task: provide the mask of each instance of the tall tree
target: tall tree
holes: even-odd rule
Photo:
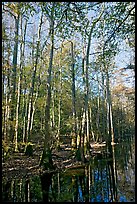
[[[51,151],[51,139],[50,122],[50,113],[51,95],[51,77],[52,69],[53,59],[54,41],[54,23],[55,7],[55,3],[51,3],[51,7],[50,14],[48,14],[50,26],[50,41],[51,45],[50,52],[49,65],[48,69],[47,86],[47,96],[46,100],[45,115],[45,134],[44,147],[41,160],[40,163],[40,165],[44,166],[45,169],[52,168],[53,168],[53,165]],[[47,13],[47,10],[46,11]]]
[[[73,122],[73,126],[72,145],[74,148],[75,150],[77,147],[77,129],[76,114],[76,97],[75,82],[75,62],[74,55],[75,57],[74,48],[74,44],[75,43],[71,42],[71,56],[72,66],[71,64],[72,68],[72,72],[71,70],[72,74],[72,110],[73,120],[72,118]]]
[[[11,82],[12,90],[12,94],[11,98],[12,102],[11,115],[11,120],[13,124],[11,126],[11,133],[10,133],[12,137],[12,140],[14,140],[14,131],[13,126],[15,119],[16,102],[16,83],[17,67],[18,52],[18,48],[19,40],[18,42],[19,28],[20,11],[20,2],[16,2],[18,3],[12,3],[4,4],[3,6],[3,10],[9,13],[13,18],[15,23],[15,27],[14,42],[13,54],[12,69],[12,78]]]
[[[34,68],[32,76],[32,80],[30,88],[30,93],[29,104],[28,115],[27,128],[26,137],[26,141],[29,141],[30,140],[30,136],[31,132],[30,132],[32,120],[33,120],[33,109],[32,111],[33,107],[33,103],[35,103],[34,96],[33,98],[34,94],[35,81],[37,69],[39,56],[40,54],[40,49],[39,51],[40,47],[41,31],[41,29],[43,21],[42,18],[43,20],[43,11],[41,11],[40,24],[39,22],[38,30],[37,39],[36,54],[34,65]]]

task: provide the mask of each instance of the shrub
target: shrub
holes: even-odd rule
[[[33,154],[33,144],[29,142],[26,146],[25,151],[25,155],[30,156],[34,155]]]
[[[3,159],[7,159],[9,156],[9,146],[3,139],[2,142],[2,153]]]
[[[18,145],[18,149],[20,153],[24,153],[25,151],[25,146],[26,144],[22,142],[21,141]]]

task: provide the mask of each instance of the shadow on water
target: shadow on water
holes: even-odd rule
[[[79,169],[75,169],[67,170],[65,172],[53,174],[44,174],[40,176],[35,176],[28,178],[13,179],[9,180],[3,177],[2,196],[3,202],[9,201],[14,202],[74,202],[112,202],[116,201],[120,202],[135,201],[135,145],[134,141],[129,140],[122,143],[112,146],[111,150],[109,155],[103,154],[96,156],[92,158],[89,164],[84,167]]]

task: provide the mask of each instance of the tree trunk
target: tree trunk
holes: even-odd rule
[[[86,132],[85,133],[86,123],[86,102],[84,105],[83,111],[82,109],[81,122],[80,138],[80,144],[77,151],[77,159],[82,161],[84,162],[85,160],[84,147],[87,141]],[[86,68],[85,53],[85,47],[83,47],[82,65],[82,72],[83,80],[84,90],[85,96],[84,101],[85,103],[86,95],[86,73],[85,75]]]
[[[81,123],[80,127],[81,125],[80,130],[80,141],[77,151],[76,155],[77,153],[77,159],[80,161],[85,162],[84,148],[85,136],[85,111],[84,108],[81,112]]]
[[[21,49],[20,53],[21,51],[21,57],[20,62],[21,60],[20,64],[21,62],[20,67],[21,65],[20,74],[20,81],[22,81],[23,77],[23,69],[25,66],[25,46],[26,34],[28,19],[25,20],[24,32],[23,33],[22,22],[21,20],[21,34],[22,38]],[[26,95],[27,83],[26,85],[26,77],[24,74],[24,81],[25,83],[24,83],[26,86],[24,87],[23,88],[24,92],[23,90],[24,95],[23,93],[24,97],[23,95],[23,105],[22,110],[23,108],[22,117],[23,117],[22,126],[23,126],[22,131],[23,132],[22,141],[25,142],[26,127],[26,123],[27,107],[26,109],[27,103],[25,101]],[[20,83],[20,94],[21,96],[22,84],[22,83]],[[21,19],[22,21],[22,18]]]
[[[3,87],[2,94],[3,92],[2,96],[3,96],[2,100],[4,104],[5,103],[3,107],[4,107],[3,112],[3,122],[2,120],[3,124],[3,127],[2,134],[3,132],[2,137],[3,135],[2,139],[4,139],[6,141],[11,138],[9,138],[10,128],[9,122],[10,112],[10,108],[9,106],[11,98],[10,95],[10,70],[11,69],[7,68],[7,74],[5,75],[3,72],[3,86],[5,84],[5,87],[5,88]],[[8,62],[10,62],[10,55],[8,55]],[[4,73],[6,70],[6,69],[4,69]],[[6,79],[6,85],[5,82],[5,81]],[[4,63],[3,66],[4,68]],[[7,75],[7,77],[5,76]],[[8,65],[9,67],[9,64]]]
[[[23,30],[21,26],[22,31],[21,36],[22,34],[22,42],[23,40],[22,47],[22,58],[21,60],[22,64],[22,68],[25,67],[25,45],[26,35],[27,27],[28,19],[25,20],[24,32],[23,34]],[[22,110],[23,108],[22,117],[23,117],[22,126],[23,127],[22,130],[23,134],[22,141],[24,142],[26,131],[26,117],[25,113],[26,114],[25,110],[26,110],[25,106],[26,106],[25,100],[26,96],[25,98],[26,94],[26,87],[27,87],[26,85],[24,92],[23,103],[23,105]],[[20,78],[21,82],[23,79],[23,69],[21,69],[21,73]],[[22,86],[22,82],[20,85],[20,93],[21,95]],[[26,83],[26,78],[24,80]],[[24,127],[25,124],[25,129]],[[22,24],[21,25],[22,27]]]
[[[55,80],[53,84],[52,95],[52,124],[51,125],[53,130],[55,130],[55,97],[56,99],[55,92]],[[53,74],[55,78],[55,73],[53,73]]]
[[[39,55],[40,38],[41,34],[41,29],[43,16],[43,12],[42,11],[40,22],[38,29],[37,45],[36,54],[36,60],[34,64],[34,69],[33,71],[32,80],[30,88],[30,97],[29,104],[28,115],[27,130],[26,137],[28,142],[30,140],[30,136],[31,132],[30,132],[32,117],[32,111],[33,113],[32,109],[34,97],[33,99],[34,90],[35,82],[37,68]]]
[[[33,124],[34,117],[35,109],[35,105],[38,97],[40,84],[41,83],[40,80],[40,76],[41,68],[40,66],[38,79],[37,90],[36,95],[34,101],[32,105],[32,114],[30,124],[30,132],[32,132]]]
[[[86,112],[86,107],[87,109],[86,105],[87,106],[86,102],[87,98],[86,95],[87,93],[86,90],[87,92],[86,87],[86,65],[85,56],[86,58],[85,49],[87,48],[83,47],[83,52],[82,67],[83,77],[84,91],[85,96],[84,99],[84,111],[83,109],[85,118],[83,116],[84,121],[81,122],[83,122],[82,126],[82,130],[84,135],[83,134],[84,138],[84,140],[88,138],[85,138],[87,136],[85,135],[86,133],[84,129],[86,122],[86,115],[87,117]]]
[[[103,132],[103,136],[105,136],[106,132],[105,126],[106,128],[105,115],[105,97],[106,99],[105,94],[105,90],[104,79],[104,75],[103,70],[101,65],[101,71],[102,85],[102,124]]]
[[[14,151],[17,152],[18,150],[18,121],[19,123],[18,118],[19,114],[20,100],[20,74],[19,74],[18,89],[17,93],[18,95],[17,100],[16,113],[16,117],[15,132],[14,143],[15,147],[14,145]]]
[[[35,98],[33,103],[32,110],[32,114],[30,124],[30,132],[32,132],[33,123],[34,119],[35,107],[36,102],[38,97],[38,90],[37,90]]]
[[[88,42],[87,51],[85,57],[86,62],[85,67],[85,71],[84,69],[85,73],[85,104],[86,120],[86,138],[87,148],[87,152],[89,152],[89,148],[90,148],[89,144],[90,140],[89,135],[89,82],[88,78],[89,73],[88,68],[89,70],[89,58],[90,50],[91,42],[91,38],[94,28],[96,24],[100,19],[103,13],[104,9],[105,8],[103,8],[101,13],[100,13],[98,18],[93,21],[90,31],[88,38]]]
[[[12,120],[14,124],[16,109],[15,109],[16,107],[16,78],[17,70],[16,72],[17,67],[17,63],[18,51],[18,43],[19,27],[19,17],[20,19],[19,10],[19,6],[20,2],[18,2],[17,9],[17,13],[18,13],[16,17],[15,18],[15,42],[14,46],[13,59],[12,77],[12,101],[11,116],[11,122]],[[12,137],[12,140],[14,140],[14,134],[13,123],[11,126],[11,133],[10,133]]]
[[[17,94],[17,98],[16,113],[16,120],[15,129],[14,144],[15,144],[14,151],[17,152],[18,150],[18,146],[17,148],[18,142],[18,126],[19,122],[18,119],[19,121],[19,116],[20,102],[21,88],[22,72],[23,67],[24,63],[24,48],[23,44],[26,42],[23,43],[23,39],[22,38],[22,42],[20,46],[20,65],[19,76],[18,83]],[[22,15],[21,17],[21,24],[20,22],[21,26],[21,34],[23,37],[22,22]]]
[[[98,86],[98,90],[97,103],[97,111],[96,124],[97,129],[96,134],[97,134],[96,141],[97,143],[98,141],[100,138],[99,139],[100,133],[100,128],[99,124],[100,120],[100,112],[99,114],[100,108],[100,95],[99,82],[98,76],[97,75]],[[102,138],[101,137],[101,139],[102,139]]]
[[[57,136],[57,147],[59,147],[60,135],[61,120],[61,103],[62,89],[62,71],[61,60],[62,50],[62,46],[61,48],[61,52],[59,58],[59,91],[60,89],[59,93],[58,108],[58,121]]]
[[[72,70],[71,69],[72,75],[72,110],[73,120],[72,118],[73,124],[72,139],[72,148],[75,149],[77,148],[77,129],[76,114],[76,100],[75,85],[75,69],[74,54],[74,44],[75,43],[71,42],[71,54],[72,66],[71,64]]]
[[[53,59],[54,41],[54,22],[53,17],[54,7],[54,3],[52,8],[51,15],[52,13],[50,24],[50,31],[51,29],[50,40],[51,44],[50,53],[49,66],[48,70],[47,85],[47,95],[45,111],[45,134],[44,147],[42,155],[40,162],[40,166],[43,166],[45,170],[46,169],[53,169],[53,164],[51,150],[51,139],[50,122],[50,114],[51,96],[51,77],[52,69]]]
[[[113,145],[114,141],[114,134],[113,127],[112,114],[112,110],[111,95],[109,85],[109,79],[108,70],[106,67],[106,89],[107,93],[106,95],[107,99],[106,97],[107,105],[107,129],[108,137],[107,141],[108,145],[108,149],[111,145],[111,141]]]
[[[26,130],[27,122],[26,120],[28,112],[28,105],[29,95],[28,93],[26,98],[26,87],[25,87],[24,91],[23,104],[24,102],[23,109],[23,142],[27,142],[26,134]],[[25,80],[26,82],[26,77]]]

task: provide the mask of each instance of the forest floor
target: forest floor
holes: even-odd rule
[[[18,152],[11,155],[4,161],[2,163],[2,177],[9,179],[10,178],[16,178],[29,177],[33,175],[37,175],[41,174],[45,172],[39,165],[39,163],[43,148],[42,145],[37,145],[34,152],[33,151],[33,156],[26,156],[25,153],[20,153]],[[53,152],[53,162],[55,166],[56,167],[54,171],[61,171],[66,169],[75,168],[79,168],[85,166],[85,164],[81,162],[76,160],[72,151],[71,152],[71,147],[70,147],[66,144],[67,145],[63,144],[65,145],[61,145],[61,149],[59,151],[55,150]],[[96,143],[92,143],[91,146],[92,149],[91,153],[91,157],[101,153],[100,149],[102,149],[101,147],[105,146],[105,143],[100,143],[102,144]]]

